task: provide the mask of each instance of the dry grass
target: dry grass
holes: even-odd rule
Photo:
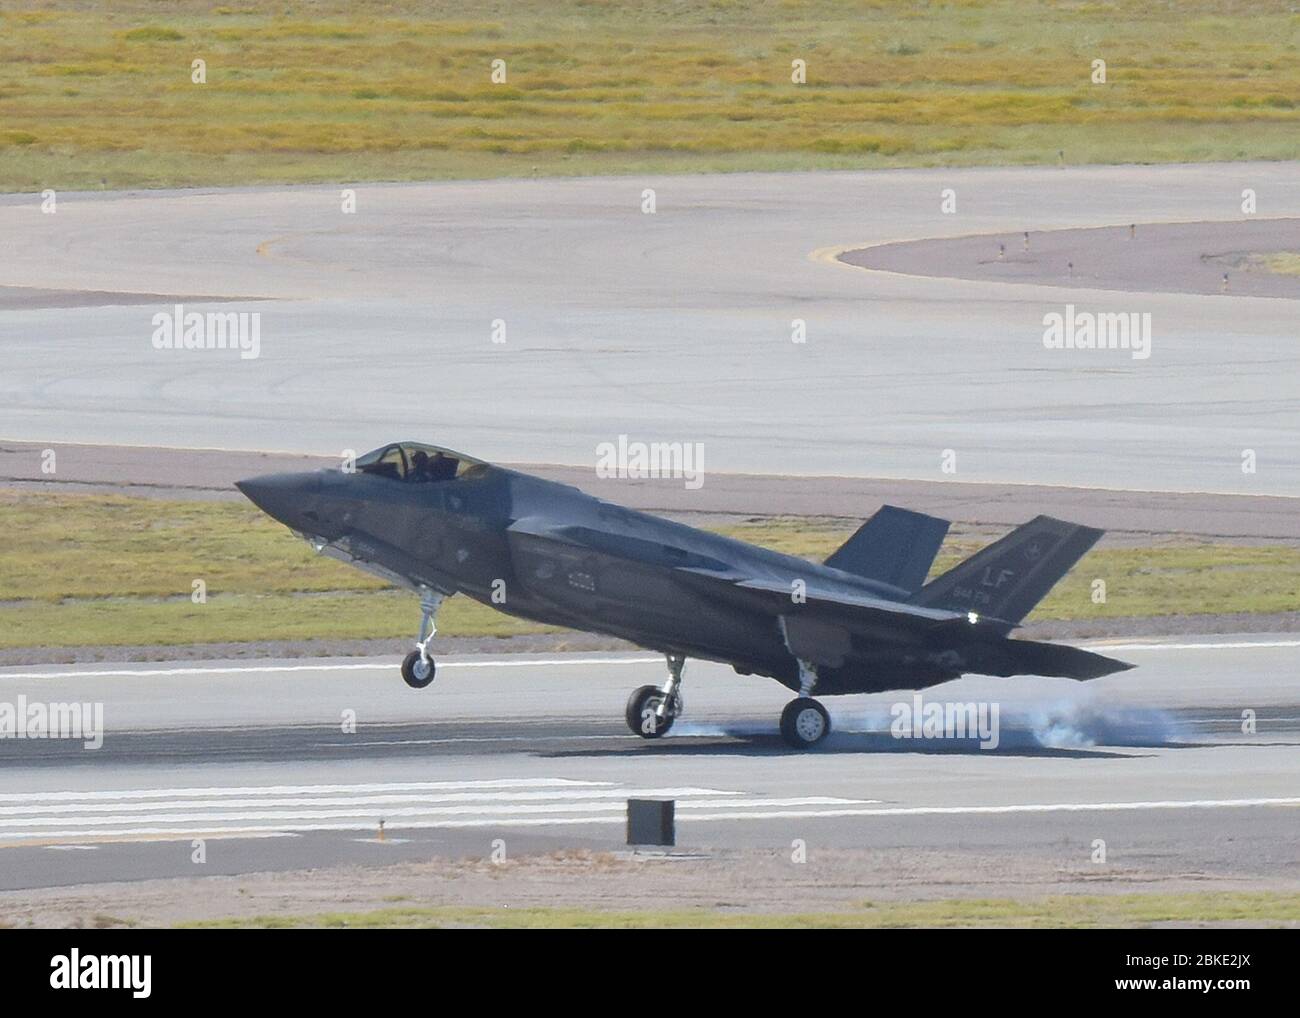
[[[1262,262],[1267,271],[1280,274],[1293,275],[1300,275],[1300,252],[1278,252],[1261,257]]]
[[[89,644],[118,645],[411,637],[420,617],[416,599],[348,566],[317,555],[254,507],[240,503],[174,502],[118,496],[59,495],[0,491],[0,531],[6,535],[5,555],[0,556],[0,648]],[[1184,540],[1094,549],[1039,605],[1031,619],[1067,619],[1238,612],[1289,612],[1300,606],[1300,547],[1223,544]],[[731,537],[820,561],[851,534],[857,523],[788,517],[716,527]],[[548,630],[460,597],[449,600],[439,617],[440,635],[490,637]],[[959,535],[948,540],[933,569],[938,573],[975,551],[982,542]],[[196,578],[206,583],[207,603],[195,604],[190,597]],[[1093,601],[1093,582],[1105,580],[1106,602]]]
[[[959,899],[905,902],[864,902],[851,909],[799,914],[740,913],[701,908],[669,910],[622,911],[576,908],[397,907],[361,912],[339,912],[294,916],[269,915],[188,924],[206,928],[562,928],[979,928],[1131,928],[1163,924],[1186,925],[1245,923],[1252,927],[1285,926],[1300,920],[1300,894],[1200,892],[1183,894],[1061,895],[1037,899]]]
[[[1169,0],[1163,3],[953,2],[923,6],[908,2],[845,3],[828,0],[691,0],[625,5],[606,0],[490,0],[469,8],[443,0],[369,3],[363,11],[342,0],[276,6],[130,0],[109,6],[80,1],[40,5],[8,4],[0,18],[0,187],[5,189],[491,176],[527,174],[1009,163],[1096,162],[1298,157],[1300,85],[1299,16],[1285,0]],[[1107,84],[1090,82],[1092,60],[1107,60]],[[207,84],[191,83],[192,60],[206,60]],[[807,61],[807,84],[790,82],[794,59]],[[507,82],[489,80],[495,59],[506,60]]]

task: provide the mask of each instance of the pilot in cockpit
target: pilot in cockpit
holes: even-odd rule
[[[437,451],[432,458],[427,461],[427,476],[429,480],[434,481],[449,480],[455,477],[458,464],[457,460]]]

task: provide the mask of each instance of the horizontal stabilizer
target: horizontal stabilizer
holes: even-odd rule
[[[1005,656],[1006,661],[1001,668],[990,668],[985,674],[1020,675],[1033,675],[1088,680],[1131,669],[1133,665],[1089,651],[1066,645],[1016,639],[1008,639],[996,647],[996,654],[1000,657]]]
[[[923,587],[909,602],[920,606],[987,615],[1017,625],[1051,589],[1096,542],[1104,532],[1044,516],[1038,516],[977,553]]]
[[[950,525],[948,521],[908,510],[885,505],[871,517],[836,551],[826,560],[825,565],[871,580],[885,583],[910,593],[917,591],[923,583]]]

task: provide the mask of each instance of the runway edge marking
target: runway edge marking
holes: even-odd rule
[[[289,673],[307,671],[336,671],[373,670],[391,667],[386,659],[368,663],[358,663],[174,668],[146,669],[117,669],[94,671],[30,672],[0,672],[0,679],[38,680],[43,679],[112,677],[137,677],[189,675]],[[609,666],[659,663],[662,658],[645,656],[595,658],[495,659],[439,662],[439,669],[471,668]],[[1084,645],[1102,647],[1114,651],[1173,650],[1267,649],[1300,648],[1299,640],[1186,643],[1110,643],[1103,641],[1089,641]]]
[[[1146,809],[1195,809],[1300,806],[1300,798],[1263,798],[1240,800],[1168,800],[1108,803],[1068,803],[989,806],[854,808],[815,810],[782,809],[748,812],[729,811],[686,815],[681,819],[696,822],[767,819],[799,819],[944,815],[1130,811]],[[266,836],[266,827],[226,826],[186,830],[144,827],[102,833],[80,830],[9,833],[0,836],[0,843],[19,843],[29,840],[127,838],[144,838],[152,840],[174,840],[198,836],[219,837]],[[516,817],[504,820],[483,818],[404,821],[396,829],[544,827],[626,823],[625,815],[621,811],[617,815],[573,817]],[[366,830],[372,826],[368,823],[295,824],[291,833]]]

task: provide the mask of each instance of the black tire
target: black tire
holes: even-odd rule
[[[410,652],[403,661],[401,667],[402,678],[408,686],[417,689],[423,689],[434,681],[436,670],[435,663],[431,657],[427,661],[427,674],[424,674],[426,664],[419,650]]]
[[[631,695],[628,701],[625,715],[628,726],[633,733],[647,739],[659,738],[671,729],[675,716],[671,711],[661,720],[657,719],[656,711],[663,698],[663,692],[659,687],[648,685],[636,689]]]
[[[795,749],[808,749],[821,741],[831,732],[831,723],[827,711],[817,700],[807,697],[800,697],[790,702],[782,712],[780,726],[781,734],[786,743]]]

